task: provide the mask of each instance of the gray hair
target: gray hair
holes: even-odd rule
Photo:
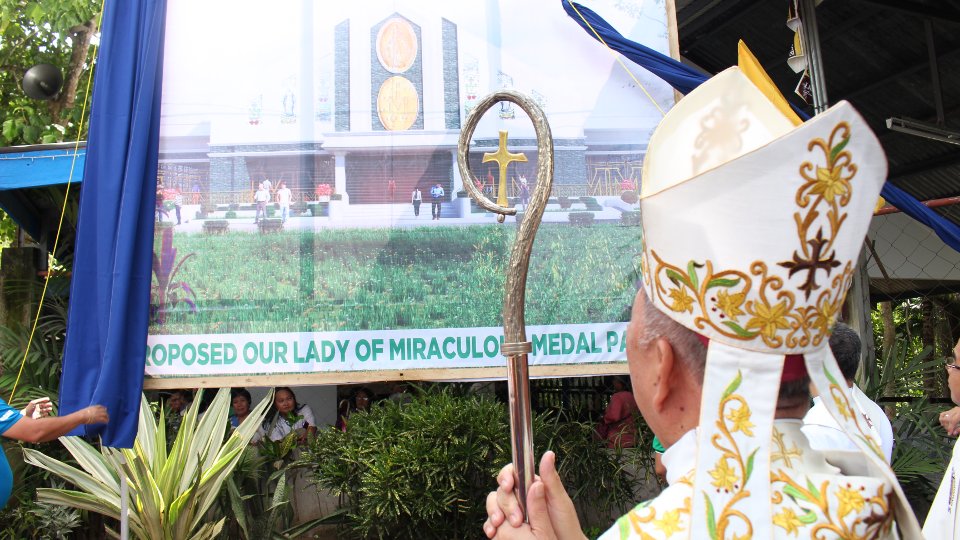
[[[670,343],[678,357],[696,378],[702,383],[705,369],[707,349],[696,332],[680,324],[656,308],[646,295],[646,291],[641,288],[639,293],[643,297],[641,309],[644,323],[639,330],[637,340],[641,348],[645,348],[659,338],[664,338]],[[809,377],[806,376],[799,380],[787,382],[781,382],[778,397],[778,407],[793,407],[798,400],[809,399]]]
[[[659,338],[664,338],[669,342],[680,359],[701,382],[704,374],[706,358],[706,348],[696,333],[675,321],[656,308],[646,295],[646,291],[641,288],[642,303],[641,310],[643,317],[643,324],[640,328],[637,340],[641,348],[647,347]]]

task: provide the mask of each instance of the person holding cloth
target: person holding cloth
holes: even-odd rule
[[[52,407],[49,398],[40,398],[30,402],[21,412],[9,406],[6,401],[0,398],[0,435],[9,439],[32,443],[46,442],[54,440],[68,433],[78,426],[85,424],[100,424],[109,422],[108,410],[101,405],[93,405],[64,416],[49,417]],[[13,481],[12,472],[4,454],[0,451],[0,509],[4,508],[11,493]]]

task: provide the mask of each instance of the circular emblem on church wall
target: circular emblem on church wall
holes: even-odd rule
[[[377,35],[376,44],[377,55],[380,62],[385,69],[393,73],[402,73],[409,69],[415,60],[418,52],[417,37],[410,23],[398,16],[390,19],[382,26]]]
[[[380,121],[387,130],[394,131],[408,130],[416,120],[419,112],[418,94],[412,83],[404,77],[394,76],[388,79],[381,85],[377,99],[377,110]]]

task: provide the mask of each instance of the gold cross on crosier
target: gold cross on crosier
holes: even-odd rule
[[[499,131],[499,145],[497,151],[493,153],[484,153],[482,163],[493,161],[497,162],[499,166],[499,185],[497,199],[497,205],[505,208],[508,204],[507,195],[506,191],[507,185],[507,168],[508,164],[515,161],[520,162],[528,162],[526,156],[522,153],[510,153],[507,149],[507,143],[508,131]]]

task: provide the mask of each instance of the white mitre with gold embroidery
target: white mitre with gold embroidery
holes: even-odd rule
[[[683,98],[663,119],[650,141],[644,165],[641,204],[643,232],[643,287],[656,308],[709,340],[700,416],[697,465],[691,503],[690,538],[774,538],[784,531],[774,526],[775,502],[785,494],[771,488],[773,419],[781,380],[799,380],[805,367],[832,414],[865,454],[870,476],[887,482],[900,527],[907,538],[919,534],[917,523],[877,445],[850,411],[852,398],[828,346],[828,334],[842,305],[886,172],[886,160],[879,142],[859,114],[845,101],[795,127],[738,68],[728,68]],[[868,533],[883,516],[874,516],[847,537],[877,537]],[[826,503],[848,512],[864,508],[855,501],[834,499]],[[785,363],[786,355],[803,355]]]

